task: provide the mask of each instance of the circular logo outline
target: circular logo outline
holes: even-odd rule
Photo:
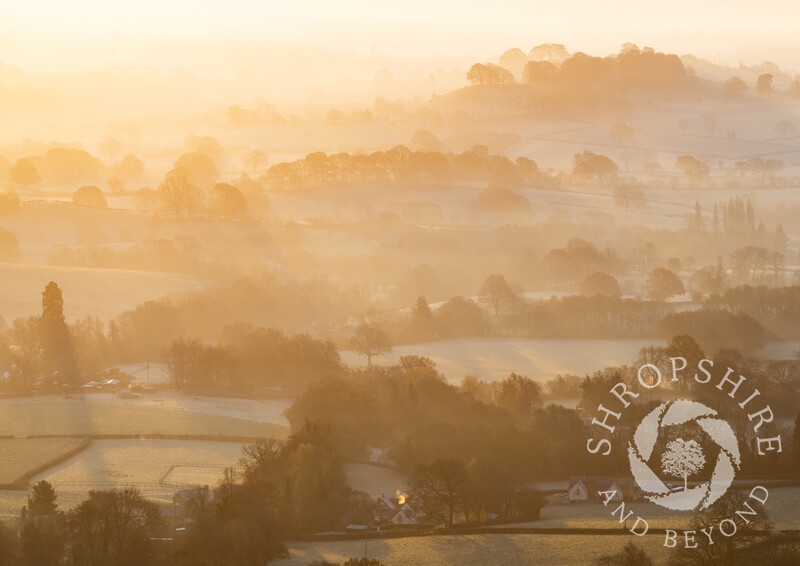
[[[642,419],[635,432],[632,440],[628,446],[629,461],[634,479],[648,500],[671,510],[686,511],[697,509],[706,509],[728,491],[741,464],[738,440],[733,430],[725,420],[718,418],[716,411],[699,402],[683,399],[662,403]],[[717,445],[720,449],[711,479],[698,485],[682,491],[672,491],[653,471],[647,463],[651,456],[661,429],[667,426],[681,425],[695,422]]]

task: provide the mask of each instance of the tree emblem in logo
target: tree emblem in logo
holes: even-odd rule
[[[722,496],[729,488],[741,463],[737,439],[733,431],[726,421],[716,417],[717,412],[698,402],[686,400],[678,400],[661,404],[646,416],[638,426],[628,447],[629,460],[634,479],[650,501],[669,509],[680,510],[705,509]],[[651,458],[660,432],[664,427],[687,425],[694,423],[718,446],[719,451],[713,471],[709,480],[690,488],[688,484],[689,478],[702,470],[707,463],[701,445],[695,441],[679,438],[668,443],[660,461],[662,473],[684,480],[683,491],[672,492],[647,463]]]

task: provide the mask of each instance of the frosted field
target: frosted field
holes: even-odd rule
[[[641,348],[650,345],[664,345],[663,341],[654,339],[612,340],[532,340],[499,338],[495,339],[454,339],[393,347],[392,353],[373,359],[374,364],[395,364],[401,356],[416,354],[430,357],[450,383],[458,383],[468,373],[485,380],[493,381],[505,379],[512,371],[523,374],[532,379],[542,381],[554,378],[558,374],[572,373],[581,376],[612,365],[631,364],[635,361]],[[366,359],[351,351],[343,351],[341,355],[343,363],[366,367]]]
[[[32,435],[56,436],[61,435],[188,435],[254,437],[262,436],[284,438],[289,433],[285,423],[282,413],[289,401],[258,401],[231,399],[205,398],[194,399],[180,394],[163,393],[143,396],[138,399],[122,399],[110,394],[88,394],[82,399],[66,399],[54,396],[0,400],[0,436],[26,437]]]
[[[0,439],[0,484],[9,484],[30,470],[46,463],[59,455],[67,452],[81,445],[82,439],[50,439]]]
[[[398,363],[400,357],[407,355],[423,355],[431,358],[450,383],[459,383],[465,375],[472,374],[483,380],[492,381],[505,379],[513,371],[535,380],[545,381],[566,373],[582,376],[613,365],[630,365],[634,364],[642,347],[653,345],[663,346],[666,342],[656,339],[585,340],[535,340],[494,338],[445,340],[398,346],[393,347],[392,352],[373,359],[373,363],[387,365]],[[755,355],[767,359],[793,359],[794,353],[800,346],[800,342],[769,342]],[[365,358],[352,351],[341,351],[343,363],[357,367],[367,367]]]
[[[562,566],[589,565],[598,557],[618,551],[630,541],[644,547],[656,565],[665,565],[670,557],[659,534],[640,538],[629,535],[594,536],[582,535],[532,535],[482,534],[478,535],[456,535],[378,540],[368,540],[367,545],[368,556],[382,561],[391,566],[449,566],[454,564],[468,566],[506,566],[517,565]],[[542,512],[543,520],[514,526],[533,527],[614,528],[619,525],[602,504],[547,505]],[[277,565],[294,566],[305,565],[314,560],[341,562],[350,557],[364,556],[364,540],[323,542],[289,542],[290,560],[277,561]],[[767,507],[770,518],[778,529],[800,529],[800,519],[795,511],[800,503],[800,488],[771,489]],[[651,504],[634,504],[634,509],[647,518],[652,527],[684,526],[686,520],[685,516],[657,507]]]
[[[668,556],[662,547],[663,541],[661,536],[634,537],[630,534],[617,536],[555,535],[527,535],[484,534],[480,535],[448,535],[367,541],[367,557],[378,559],[390,566],[514,566],[518,565],[555,566],[568,566],[589,565],[600,556],[616,552],[630,541],[642,545],[657,565],[665,564]],[[304,566],[315,560],[326,560],[342,563],[348,558],[364,556],[364,541],[336,541],[332,542],[289,542],[290,559],[274,562],[279,566]]]
[[[542,510],[540,521],[504,526],[543,528],[613,528],[618,520],[610,516],[613,506],[605,507],[600,503],[571,503],[567,504],[547,505]],[[800,529],[800,517],[797,512],[800,502],[800,488],[770,488],[766,509],[770,519],[778,530],[788,529],[793,530]],[[692,514],[672,511],[648,502],[636,502],[627,506],[637,514],[647,519],[650,526],[654,528],[685,528]]]
[[[87,393],[84,400],[102,409],[112,410],[115,406],[122,404],[149,409],[161,409],[167,411],[181,413],[195,413],[233,418],[260,423],[288,426],[290,425],[283,412],[292,405],[292,399],[252,399],[194,396],[172,391],[166,391],[153,394],[142,394],[140,398],[131,400],[121,399],[113,393]],[[139,373],[139,384],[146,384],[146,378]],[[164,366],[161,364],[151,364],[151,375],[154,365]],[[126,366],[119,366],[124,371]]]
[[[58,489],[71,490],[70,484],[81,483],[96,483],[95,489],[107,489],[116,484],[123,486],[129,484],[156,484],[163,476],[165,483],[201,483],[213,486],[222,478],[224,467],[237,467],[242,454],[242,444],[230,442],[132,439],[128,440],[97,440],[87,449],[65,462],[33,478],[32,483],[42,480],[50,481]]]

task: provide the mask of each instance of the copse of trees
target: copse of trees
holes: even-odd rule
[[[475,203],[476,208],[480,213],[501,215],[505,219],[529,216],[533,209],[530,201],[520,194],[505,187],[495,185],[491,185],[479,193]]]
[[[9,171],[8,176],[10,182],[22,190],[28,190],[41,179],[40,173],[34,164],[29,159],[23,158],[19,158]]]
[[[621,291],[618,283],[616,279],[606,273],[600,272],[594,272],[585,278],[580,287],[581,294],[588,297],[599,295],[603,295],[611,297],[621,297]]]
[[[764,188],[777,186],[777,180],[776,173],[785,167],[784,161],[776,159],[766,159],[759,157],[753,157],[746,160],[737,161],[734,165],[733,170],[746,185],[755,188]],[[781,126],[786,129],[786,124]]]
[[[468,151],[458,154],[435,152],[412,151],[402,145],[383,152],[375,152],[369,155],[341,153],[331,155],[321,152],[309,154],[304,159],[276,164],[269,168],[262,181],[269,190],[281,191],[372,183],[419,182],[443,180],[486,182],[514,188],[529,185],[553,188],[558,182],[552,177],[540,171],[533,160],[520,158],[513,162],[504,156],[490,155],[486,146],[476,146]]]
[[[559,407],[542,407],[541,387],[530,379],[516,374],[494,384],[474,380],[465,382],[460,388],[447,384],[431,360],[420,356],[404,356],[396,366],[375,368],[371,372],[351,371],[340,379],[316,383],[297,398],[286,414],[294,430],[300,430],[310,423],[327,433],[331,448],[343,459],[363,458],[369,446],[386,446],[391,457],[401,469],[411,472],[441,459],[467,463],[467,474],[472,469],[486,481],[484,496],[492,499],[491,509],[502,509],[509,504],[509,497],[525,483],[573,466],[576,470],[583,455],[573,448],[583,440],[584,428],[576,412]],[[535,456],[543,453],[551,455],[547,460]],[[479,510],[480,503],[469,508]]]
[[[693,83],[691,76],[677,55],[657,52],[648,47],[641,49],[633,44],[625,44],[619,53],[605,57],[593,57],[581,52],[569,55],[563,45],[545,44],[530,51],[527,64],[516,50],[508,50],[500,60],[502,65],[515,69],[522,68],[522,78],[524,83],[540,86],[560,95],[559,105],[581,105],[579,106],[615,103],[627,93],[637,89],[664,92],[677,92],[690,88]],[[510,71],[490,65],[476,64],[469,71],[467,77],[471,84],[497,84],[513,81],[513,76]]]
[[[748,90],[747,84],[740,78],[736,76],[733,76],[725,81],[723,84],[723,88],[727,91],[734,94],[742,94]]]
[[[693,182],[695,187],[699,187],[701,182],[707,178],[709,174],[709,169],[708,165],[700,161],[695,157],[687,155],[682,155],[677,158],[674,165],[675,168],[684,173],[685,176]]]
[[[653,270],[649,275],[645,284],[645,290],[648,297],[653,300],[661,302],[674,296],[683,294],[685,290],[684,286],[680,278],[673,271],[660,267]]]
[[[211,191],[211,201],[209,209],[213,216],[225,219],[241,219],[245,217],[247,209],[247,203],[241,191],[236,187],[227,183],[217,183]]]
[[[579,179],[607,181],[615,177],[618,171],[618,167],[611,159],[606,156],[594,153],[587,150],[574,156],[573,161],[572,178]]]
[[[281,387],[295,392],[302,390],[315,380],[336,376],[342,372],[338,351],[333,343],[314,339],[307,335],[286,336],[278,330],[260,328],[250,332],[233,332],[229,334],[227,344],[207,345],[196,339],[179,339],[173,342],[165,354],[171,385],[179,390],[194,393],[231,393],[251,395],[267,388]]]
[[[467,80],[474,85],[503,84],[511,84],[515,82],[512,72],[505,68],[488,63],[484,64],[476,63],[471,67],[467,73]]]
[[[536,338],[626,338],[656,336],[658,324],[664,314],[664,307],[660,303],[607,296],[599,294],[591,297],[577,295],[551,299],[533,304],[519,313],[511,323],[516,331],[514,335]]]
[[[83,150],[66,147],[57,147],[48,149],[44,156],[44,162],[48,172],[55,182],[63,184],[71,184],[95,179],[99,174],[102,168],[102,164],[99,160]]]
[[[704,350],[712,352],[725,348],[730,348],[749,354],[763,347],[765,342],[764,330],[757,320],[746,314],[733,314],[725,310],[713,309],[701,309],[701,310],[667,314],[659,324],[660,332],[662,337],[672,336],[680,334],[688,334],[694,337]]]
[[[215,161],[205,153],[198,151],[194,151],[181,155],[175,162],[173,166],[174,170],[182,170],[189,183],[197,187],[202,191],[209,191],[219,177],[219,173]]]
[[[800,286],[796,285],[781,287],[775,287],[744,285],[727,289],[724,293],[710,296],[705,303],[708,308],[723,309],[735,315],[747,315],[754,318],[770,332],[785,339],[798,339],[800,335]]]
[[[73,205],[91,208],[106,209],[108,206],[106,199],[102,191],[97,186],[82,186],[73,193],[72,201]]]
[[[578,283],[596,271],[613,272],[618,266],[618,258],[613,249],[609,248],[602,250],[598,249],[594,244],[579,238],[573,238],[562,248],[556,248],[549,251],[542,260],[542,266],[549,281],[556,284],[571,283]]]
[[[112,268],[157,271],[171,273],[184,273],[207,277],[223,271],[218,267],[221,257],[215,261],[210,258],[208,253],[202,254],[196,241],[192,238],[176,237],[171,239],[163,238],[146,239],[140,243],[118,251],[103,245],[88,245],[83,248],[62,247],[57,249],[48,256],[48,265],[83,267]]]

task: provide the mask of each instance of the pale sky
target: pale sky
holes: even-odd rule
[[[239,0],[81,0],[69,3],[62,0],[4,0],[0,13],[0,48],[0,62],[26,62],[25,57],[35,55],[11,48],[17,45],[33,46],[41,52],[39,62],[68,45],[105,46],[110,52],[97,51],[96,57],[109,56],[120,42],[136,38],[213,39],[239,38],[282,41],[350,50],[366,50],[372,48],[395,55],[473,55],[479,58],[495,56],[509,47],[519,47],[526,51],[536,44],[553,41],[567,44],[568,49],[608,54],[626,40],[677,53],[692,52],[718,61],[756,63],[768,59],[793,69],[800,69],[800,58],[793,54],[800,42],[796,31],[800,8],[796,0],[763,0],[759,2],[739,0],[673,0],[662,2],[623,0],[564,0],[552,2],[507,0],[485,1],[446,1],[289,0],[277,1]]]

